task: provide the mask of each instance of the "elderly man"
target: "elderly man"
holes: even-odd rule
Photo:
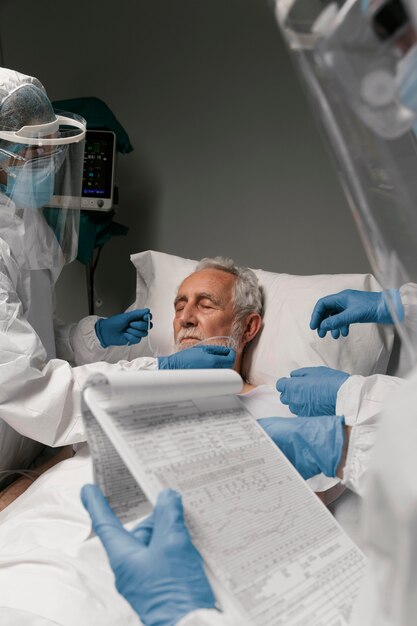
[[[227,345],[235,351],[236,355],[234,369],[240,373],[244,349],[254,338],[260,330],[262,322],[262,295],[256,275],[249,269],[235,266],[232,260],[221,257],[212,259],[206,258],[199,263],[195,271],[181,283],[174,302],[175,312],[173,323],[175,346],[178,351],[195,346],[202,342],[218,345]],[[159,358],[159,367],[164,366]]]

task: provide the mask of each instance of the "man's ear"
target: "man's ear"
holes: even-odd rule
[[[242,336],[242,340],[245,346],[253,340],[256,336],[260,330],[262,325],[262,320],[261,316],[257,313],[250,313],[246,318],[244,323]]]

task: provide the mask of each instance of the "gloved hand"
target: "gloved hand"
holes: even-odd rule
[[[336,405],[337,393],[342,384],[346,381],[349,376],[346,372],[326,367],[308,367],[295,370],[290,373],[290,378],[281,378],[277,381],[276,386],[277,390],[282,393],[280,399],[283,404],[288,405],[292,413],[299,416],[334,415],[336,410]]]
[[[262,418],[257,421],[294,466],[304,479],[310,478],[322,472],[328,477],[335,477],[342,456],[344,440],[344,417],[332,416],[285,418],[278,417]]]
[[[336,340],[341,335],[345,337],[349,334],[349,325],[353,323],[367,323],[392,324],[393,320],[387,304],[384,292],[367,292],[348,289],[320,299],[314,307],[310,323],[311,330],[317,329],[319,337],[324,337],[329,330]],[[399,290],[388,290],[400,321],[404,320],[404,311]]]
[[[103,348],[113,345],[118,346],[134,344],[138,344],[148,333],[148,321],[153,318],[149,308],[137,309],[124,313],[105,318],[100,319],[96,322],[95,327],[96,334]]]
[[[158,357],[158,369],[203,369],[226,368],[233,368],[236,355],[232,349],[224,346],[204,345],[185,349],[169,356]]]
[[[160,494],[151,516],[131,532],[126,531],[115,515],[99,488],[92,485],[87,485],[82,488],[81,499],[92,520],[94,531],[100,539],[106,551],[112,568],[115,574],[117,590],[132,606],[145,626],[173,626],[187,614],[195,610],[204,608],[209,609],[214,608],[215,599],[204,570],[202,558],[192,543],[188,530],[185,524],[181,496],[173,490],[164,490]]]

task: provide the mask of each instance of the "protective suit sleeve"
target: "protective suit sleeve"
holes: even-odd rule
[[[8,262],[0,257],[0,346],[0,418],[20,434],[50,446],[61,446],[86,440],[81,417],[81,390],[87,378],[93,373],[126,370],[157,369],[157,363],[155,358],[145,358],[111,364],[102,362],[72,368],[66,360],[55,358],[48,361],[46,351],[39,337],[27,319],[20,299],[16,290],[16,285],[19,279],[19,273],[9,256]]]
[[[137,357],[138,345],[126,346],[110,346],[106,348],[102,347],[95,331],[95,324],[101,318],[95,315],[83,318],[70,333],[71,348],[73,353],[73,361],[75,365],[82,365],[101,361],[105,361],[109,363],[116,363],[121,360],[125,360],[129,361]]]
[[[367,377],[352,374],[341,386],[337,394],[336,409],[336,415],[344,415],[346,425],[352,426],[366,422],[368,418],[380,412],[384,407],[387,401],[391,396],[392,392],[404,383],[403,379],[381,374],[378,374]]]
[[[417,333],[417,285],[414,283],[407,283],[400,288],[400,295],[404,310],[404,317],[405,325],[411,336],[415,337]]]
[[[400,288],[399,292],[403,308],[404,315],[402,324],[405,334],[410,340],[414,342],[417,336],[417,284],[413,283],[407,283]],[[396,348],[394,348],[394,359],[393,363],[395,368],[395,373],[397,376],[406,377],[410,369],[410,356],[408,352],[401,343],[396,332]],[[400,346],[399,351],[397,346]]]
[[[81,391],[88,377],[94,373],[108,373],[127,370],[157,369],[156,358],[142,358],[111,364],[100,362],[72,368],[67,361],[54,358],[45,364],[46,358],[43,348],[33,330],[39,345],[35,354],[18,354],[10,369],[15,375],[7,381],[3,375],[0,391],[0,417],[19,433],[53,447],[76,443],[86,440],[81,415]],[[34,337],[27,336],[28,340],[33,342]],[[23,342],[20,336],[20,347]]]
[[[68,324],[57,318],[54,318],[54,332],[57,358],[67,360],[71,365],[76,365],[73,344],[73,337],[77,327],[77,323]]]
[[[224,613],[218,611],[214,609],[201,609],[190,613],[189,613],[178,622],[177,622],[176,626],[239,626],[238,623]]]
[[[343,474],[343,484],[359,495],[363,495],[365,479],[369,466],[370,459],[381,420],[381,412],[394,391],[404,384],[404,379],[383,375],[375,375],[368,377],[353,375],[348,378],[340,388],[337,396],[336,413],[344,416],[346,425],[352,427],[350,434],[347,456]]]

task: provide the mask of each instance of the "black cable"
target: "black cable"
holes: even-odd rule
[[[4,60],[3,48],[2,43],[1,34],[0,37],[0,67],[5,67]]]
[[[89,262],[86,266],[86,275],[87,289],[88,311],[89,316],[94,314],[94,280],[92,268],[92,262]]]
[[[94,261],[93,257],[86,266],[87,293],[89,315],[95,315],[95,280],[94,282],[95,273],[100,256],[103,246],[99,246]],[[94,250],[93,255],[94,257]]]
[[[98,249],[96,257],[93,266],[93,270],[92,268],[93,273],[93,275],[95,271],[98,263],[99,259],[103,246],[99,246]]]

